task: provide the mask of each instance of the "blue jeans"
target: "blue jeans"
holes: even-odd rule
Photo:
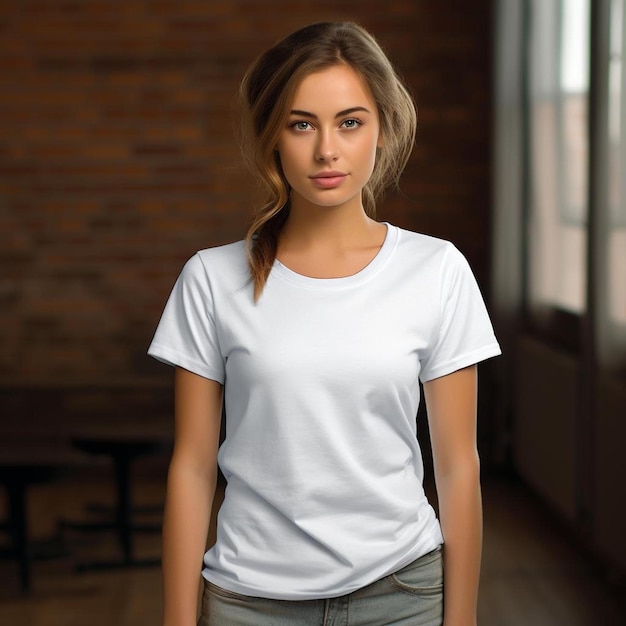
[[[425,555],[398,571],[347,595],[328,599],[294,601],[269,599],[246,596],[223,589],[205,580],[201,615],[197,626],[441,626],[443,617],[443,568],[441,548]]]

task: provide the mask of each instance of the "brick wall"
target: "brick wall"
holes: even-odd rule
[[[199,248],[241,239],[254,193],[240,168],[230,120],[232,99],[242,73],[257,53],[295,28],[317,20],[355,19],[375,34],[410,85],[419,105],[418,145],[403,179],[403,195],[392,194],[379,215],[401,226],[452,239],[466,253],[485,287],[489,243],[490,1],[412,0],[223,1],[207,0],[26,0],[0,3],[0,388],[139,387],[170,384],[170,370],[144,356],[167,295],[184,260]]]

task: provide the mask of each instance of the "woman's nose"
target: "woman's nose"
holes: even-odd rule
[[[316,148],[316,160],[323,162],[333,161],[338,158],[338,150],[335,138],[331,132],[320,132],[318,142]]]

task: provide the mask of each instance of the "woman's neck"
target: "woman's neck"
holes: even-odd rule
[[[355,207],[304,207],[292,206],[287,220],[280,234],[278,249],[280,254],[281,250],[297,249],[301,250],[314,248],[318,249],[339,250],[371,244],[372,240],[378,240],[385,229],[382,225],[367,216],[363,208],[359,205]]]
[[[290,211],[289,217],[279,237],[277,257],[282,264],[300,274],[316,278],[336,278],[355,274],[369,264],[378,253],[385,240],[387,230],[386,226],[368,217],[363,209],[349,211],[336,207],[313,207],[310,212]]]

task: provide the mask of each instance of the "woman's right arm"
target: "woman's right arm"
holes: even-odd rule
[[[223,388],[221,384],[177,367],[175,375],[175,435],[174,448],[169,468],[163,528],[163,549],[162,558],[163,580],[163,626],[197,626],[197,613],[199,581],[217,478],[217,458],[222,410]]]

